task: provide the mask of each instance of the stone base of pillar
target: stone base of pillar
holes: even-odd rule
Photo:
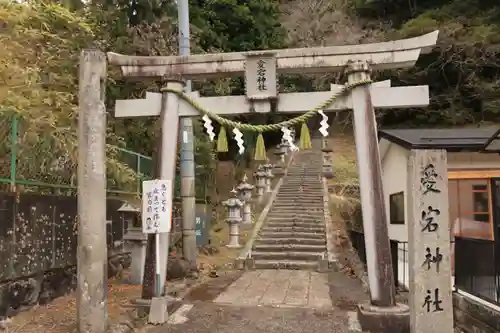
[[[257,186],[257,202],[260,203],[263,201],[265,186]]]
[[[252,224],[253,223],[252,218],[251,206],[250,203],[246,202],[243,208],[243,214],[242,225],[248,224]]]
[[[239,223],[236,223],[232,222],[234,223],[229,223],[230,228],[229,233],[229,241],[226,247],[231,248],[240,248],[241,246],[239,243]]]
[[[363,332],[366,331],[373,333],[410,333],[410,310],[408,306],[403,304],[398,303],[392,307],[381,307],[375,306],[369,303],[365,303],[363,304],[359,304],[357,313],[359,322]]]
[[[333,179],[334,177],[333,169],[331,165],[323,165],[323,172],[322,170],[323,176],[327,179]]]

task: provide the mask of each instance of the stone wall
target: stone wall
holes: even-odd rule
[[[500,333],[500,312],[495,310],[459,293],[454,293],[453,297],[454,311],[455,326],[465,333]]]
[[[77,217],[77,198],[69,196],[52,196],[29,194],[0,193],[0,321],[3,317],[15,315],[17,312],[37,304],[44,304],[73,290],[76,285]],[[108,276],[117,276],[130,265],[130,255],[124,252],[123,237],[127,224],[124,214],[117,211],[123,205],[120,199],[107,199]]]

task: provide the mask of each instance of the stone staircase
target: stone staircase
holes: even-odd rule
[[[255,269],[294,269],[323,270],[328,267],[324,215],[323,186],[321,174],[322,170],[322,156],[319,150],[306,150],[297,152],[290,166],[264,224],[260,230],[258,236],[253,245],[251,253]]]

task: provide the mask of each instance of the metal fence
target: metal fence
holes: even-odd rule
[[[404,285],[407,280],[408,276],[407,271],[407,242],[402,242],[390,240],[391,255],[392,261],[394,278],[396,287],[400,289],[407,289]],[[366,268],[367,261],[366,256],[366,248],[365,243],[364,234],[356,231],[350,230],[349,235],[353,248],[356,250],[361,261],[365,266],[365,270]],[[401,280],[404,283],[400,283]]]
[[[494,240],[476,239],[461,237],[455,237],[455,240],[451,242],[453,254],[452,258],[454,267],[454,279],[455,287],[468,293],[493,303],[500,304],[500,260],[498,248],[499,246]],[[396,286],[402,289],[407,289],[409,282],[409,274],[408,243],[391,240],[391,253]],[[364,236],[361,232],[350,231],[349,234],[353,247],[357,250],[361,261],[366,265],[366,252]]]
[[[76,187],[77,166],[75,162],[77,152],[67,147],[58,147],[54,139],[48,136],[40,137],[39,134],[24,128],[24,124],[17,116],[10,113],[5,112],[0,115],[0,190],[12,190],[13,186],[22,185],[22,192],[35,192],[45,194],[63,194],[64,190],[73,195]],[[108,178],[108,192],[121,192],[134,193],[140,191],[142,180],[150,178],[153,170],[151,157],[117,147],[118,160],[131,169],[136,179],[136,185],[133,190],[124,191],[112,180]]]
[[[495,303],[500,304],[500,259],[496,247],[500,246],[495,241],[482,239],[476,239],[460,237],[455,237],[455,286],[460,289],[473,295]]]
[[[65,147],[56,147],[53,139],[46,137],[40,137],[36,134],[24,129],[22,121],[14,115],[5,112],[0,114],[0,191],[11,191],[15,186],[22,185],[22,192],[34,192],[42,194],[57,195],[63,194],[68,195],[76,194],[77,165],[75,155],[71,159],[71,154],[78,154]],[[127,194],[140,193],[143,180],[151,179],[153,174],[153,163],[151,157],[115,146],[116,159],[131,170],[134,178],[134,185],[125,189],[113,179],[108,178],[107,185],[108,194]],[[207,202],[214,184],[213,172],[197,166],[196,175],[196,195],[199,202]],[[178,174],[175,183],[175,198],[180,199],[180,178]]]

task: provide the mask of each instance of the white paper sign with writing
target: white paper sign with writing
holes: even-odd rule
[[[172,208],[172,182],[169,180],[149,180],[147,181],[143,181],[142,188],[143,193],[142,210],[142,217],[143,233],[163,233],[170,232],[171,228]]]

